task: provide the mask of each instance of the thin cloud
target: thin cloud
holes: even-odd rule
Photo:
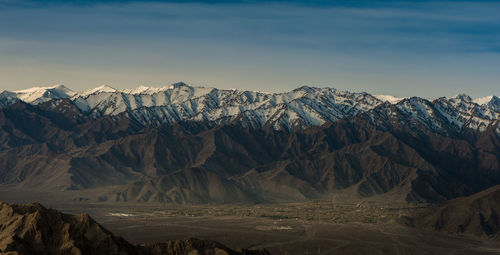
[[[64,5],[66,6],[51,5],[40,9],[22,8],[4,9],[0,18],[0,33],[7,37],[29,40],[82,41],[127,37],[132,40],[150,39],[167,41],[173,39],[220,41],[238,44],[253,44],[264,47],[302,47],[329,51],[342,50],[367,51],[375,50],[430,51],[468,51],[480,44],[485,50],[495,48],[500,39],[498,13],[500,9],[498,4],[480,3],[473,6],[467,3],[415,4],[413,8],[396,6],[392,7],[361,8],[357,7],[332,7],[322,8],[280,4],[225,4],[137,3],[133,2],[125,4],[100,4],[85,6]]]

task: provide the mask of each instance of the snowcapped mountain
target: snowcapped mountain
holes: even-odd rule
[[[94,94],[103,93],[112,93],[117,92],[119,91],[107,85],[102,85],[100,86],[89,90],[83,91],[84,92],[78,94],[78,96],[86,96]]]
[[[373,122],[394,121],[394,116],[403,115],[409,118],[403,121],[415,121],[435,131],[454,130],[458,132],[464,128],[483,131],[492,125],[497,125],[500,118],[500,98],[493,96],[475,99],[463,94],[449,98],[443,97],[432,101],[418,97],[398,98],[388,95],[375,95],[336,90],[332,88],[318,88],[304,86],[285,93],[269,93],[199,87],[193,87],[181,82],[168,87],[157,88],[142,86],[132,89],[119,90],[105,85],[82,92],[75,92],[62,85],[50,87],[38,87],[10,92],[5,90],[0,95],[0,106],[5,107],[19,100],[32,104],[39,104],[50,100],[69,99],[82,113],[94,118],[109,115],[118,118],[122,116],[135,120],[144,125],[157,125],[185,120],[194,121],[209,121],[215,123],[238,123],[243,126],[255,128],[269,127],[288,130],[315,126],[345,118],[351,118],[363,113],[370,115]],[[384,120],[380,119],[384,115]]]
[[[0,94],[0,106],[3,107],[10,105],[17,101],[19,99],[15,93],[7,91],[2,91]]]
[[[182,83],[177,83],[168,88],[153,89],[141,87],[132,91],[106,92],[102,91],[86,95],[76,96],[71,98],[81,110],[97,117],[103,115],[116,115],[125,112],[128,117],[136,120],[143,124],[154,124],[171,123],[182,120],[203,121],[211,121],[216,123],[237,121],[243,125],[255,128],[269,126],[279,129],[287,129],[317,125],[347,117],[357,115],[359,112],[369,110],[383,102],[366,93],[356,93],[344,92],[328,88],[323,89],[306,87],[301,87],[290,92],[272,94],[252,91],[224,90],[213,88],[192,87]]]
[[[13,91],[17,98],[25,102],[33,104],[37,104],[42,103],[48,101],[52,99],[56,99],[69,98],[75,95],[76,93],[63,85],[55,85],[57,86],[45,87],[34,87],[29,89]]]

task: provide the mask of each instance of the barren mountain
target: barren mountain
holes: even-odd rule
[[[143,181],[134,182],[118,189],[118,191],[111,191],[109,195],[99,198],[103,200],[124,201],[161,202],[188,203],[231,203],[252,202],[254,199],[243,191],[236,185],[214,173],[205,169],[199,168],[191,168],[177,171],[171,174],[158,177]]]
[[[440,231],[451,233],[465,234],[496,239],[500,239],[500,184],[475,194],[466,197],[462,197],[451,200],[441,205],[437,205],[422,212],[413,219],[413,224],[418,227]]]

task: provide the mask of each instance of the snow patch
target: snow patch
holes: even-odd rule
[[[35,87],[27,89],[13,91],[19,99],[25,102],[30,103],[36,104],[47,101],[54,98],[57,99],[65,98],[69,98],[75,95],[76,93],[63,85],[54,85],[56,86],[42,87]]]
[[[391,95],[372,95],[376,98],[382,101],[384,101],[388,102],[392,104],[396,104],[406,98],[404,97],[395,97]]]
[[[472,101],[475,103],[480,104],[478,105],[483,105],[487,104],[492,100],[494,96],[492,95],[484,97],[482,97],[473,99]]]
[[[93,94],[104,92],[106,93],[110,93],[117,92],[117,90],[107,85],[102,85],[93,89],[88,90],[78,94],[80,96],[87,96]]]

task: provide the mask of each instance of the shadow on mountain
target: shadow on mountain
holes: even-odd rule
[[[52,101],[36,106],[18,102],[0,110],[0,183],[21,188],[47,190],[64,190],[100,188],[122,185],[121,188],[105,191],[100,197],[109,201],[162,201],[179,203],[288,202],[325,198],[340,193],[349,193],[350,197],[361,198],[387,195],[394,199],[413,202],[439,202],[476,193],[500,183],[500,138],[497,130],[498,122],[481,132],[468,129],[458,131],[449,125],[441,134],[428,125],[413,120],[409,114],[394,106],[382,105],[365,114],[310,128],[290,131],[276,130],[270,128],[252,129],[236,123],[225,125],[213,125],[207,122],[183,122],[146,128],[123,114],[93,119],[83,114],[68,100],[61,100],[54,106]]]

